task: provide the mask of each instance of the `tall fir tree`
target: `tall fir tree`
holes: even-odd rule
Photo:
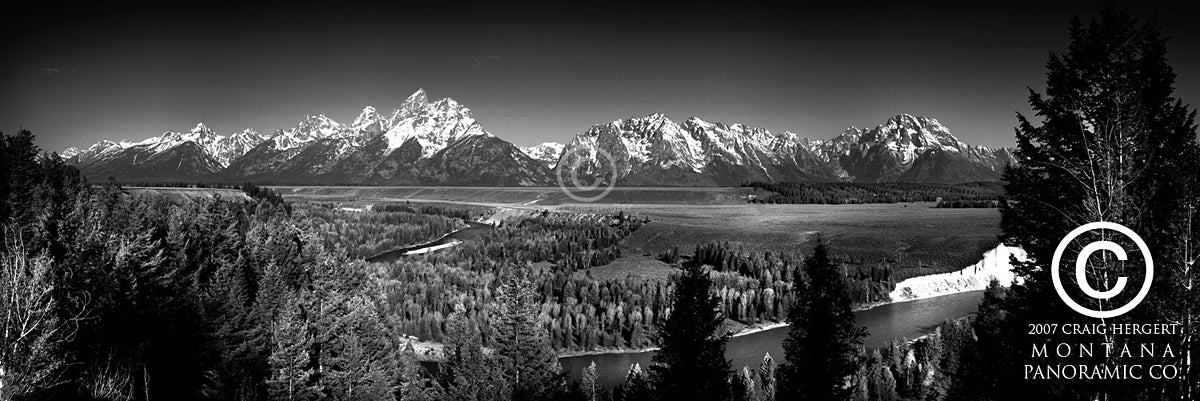
[[[759,378],[758,382],[760,383],[759,398],[762,401],[774,401],[776,397],[777,386],[776,373],[776,365],[774,359],[766,352],[757,373]]]
[[[600,392],[597,381],[597,370],[595,362],[593,360],[588,366],[584,368],[581,377],[580,386],[585,399],[588,401],[598,401]]]
[[[651,381],[656,393],[664,400],[724,400],[730,397],[729,377],[731,372],[730,364],[725,355],[725,348],[730,334],[723,332],[724,317],[720,312],[720,299],[712,293],[708,269],[698,264],[688,263],[676,280],[675,291],[672,295],[671,312],[659,329],[661,349],[654,355],[650,373]]]
[[[1016,164],[1004,172],[1007,203],[1001,210],[1004,242],[1022,247],[1029,255],[1028,261],[1014,265],[1024,284],[1015,285],[1005,302],[1002,335],[992,346],[1007,354],[1027,354],[1034,343],[1081,340],[1050,336],[1037,337],[1013,335],[1018,328],[1037,323],[1097,323],[1069,309],[1053,288],[1049,269],[1055,249],[1068,232],[1083,224],[1100,221],[1115,222],[1130,228],[1145,240],[1161,271],[1164,256],[1178,256],[1177,224],[1189,206],[1180,200],[1194,196],[1195,189],[1187,184],[1197,172],[1194,163],[1196,140],[1195,112],[1172,96],[1175,73],[1167,61],[1167,43],[1154,19],[1141,24],[1126,12],[1110,4],[1102,7],[1097,18],[1086,24],[1075,18],[1070,23],[1067,53],[1051,55],[1047,65],[1045,94],[1030,91],[1029,101],[1041,125],[1018,114]],[[1149,383],[1145,386],[1129,386],[1116,382],[1023,381],[1020,358],[1006,358],[985,365],[992,370],[979,373],[999,379],[995,386],[1013,400],[1032,396],[1065,399],[1135,399],[1145,396],[1168,397],[1180,390],[1176,384]],[[1069,295],[1089,310],[1109,310],[1129,302],[1142,283],[1135,277],[1145,277],[1140,254],[1125,236],[1105,230],[1082,236],[1067,249],[1066,255],[1077,255],[1084,244],[1099,240],[1113,241],[1131,252],[1129,262],[1120,262],[1101,251],[1088,261],[1085,279],[1099,289],[1111,288],[1115,276],[1132,277],[1126,293],[1111,299],[1096,299],[1080,294],[1070,274],[1063,274]],[[1186,275],[1158,274],[1146,303],[1123,316],[1098,320],[1102,323],[1144,322],[1179,319],[1177,301],[1196,297],[1180,287]],[[1111,333],[1086,340],[1100,342],[1126,341]],[[1060,363],[1097,363],[1067,358]],[[1102,363],[1118,363],[1118,358],[1110,358]]]
[[[851,396],[849,377],[857,371],[859,350],[867,329],[857,325],[851,307],[851,302],[844,278],[838,265],[829,258],[827,247],[819,237],[812,255],[806,259],[804,272],[806,277],[796,281],[794,288],[796,300],[788,314],[788,321],[791,328],[784,342],[785,361],[778,369],[779,385],[776,398],[794,400],[844,400]]]
[[[466,318],[464,307],[460,304],[455,304],[455,310],[447,321],[447,337],[443,349],[445,361],[439,374],[444,398],[450,400],[466,400],[493,401],[510,400],[512,396],[512,384],[506,380],[506,372],[497,363],[495,357],[484,354],[478,329]]]
[[[614,390],[613,397],[613,401],[650,401],[655,399],[653,389],[649,379],[641,367],[639,363],[633,363],[630,367],[622,383]]]
[[[551,348],[546,330],[542,323],[542,308],[530,276],[530,266],[519,266],[511,269],[502,281],[497,295],[498,322],[495,334],[498,354],[505,359],[508,379],[513,383],[513,400],[532,400],[552,398],[565,390],[565,378],[560,372],[557,356]]]

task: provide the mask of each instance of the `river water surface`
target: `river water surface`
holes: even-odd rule
[[[488,224],[470,221],[466,221],[468,227],[457,230],[448,234],[437,240],[428,243],[396,249],[366,259],[367,262],[373,262],[388,263],[396,260],[403,256],[409,252],[431,247],[448,244],[457,241],[473,240],[485,234],[494,227]]]

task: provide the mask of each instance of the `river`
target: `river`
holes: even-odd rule
[[[914,338],[928,333],[945,320],[962,317],[976,312],[984,291],[973,291],[930,298],[882,305],[854,313],[858,323],[867,327],[869,334],[863,344],[868,347],[878,347],[895,338]],[[583,369],[594,360],[597,365],[598,381],[604,389],[611,389],[621,382],[632,364],[637,363],[645,369],[650,363],[653,351],[575,356],[560,358],[560,363],[572,380],[578,380]],[[781,327],[732,338],[727,345],[726,354],[734,369],[749,366],[753,369],[758,367],[764,355],[769,352],[778,364],[783,360],[782,343],[790,327]]]
[[[869,335],[864,340],[864,345],[871,348],[878,347],[893,339],[902,338],[910,339],[926,334],[946,320],[962,317],[976,312],[984,291],[970,291],[950,295],[886,304],[855,313],[856,321],[868,329]],[[621,382],[632,364],[637,363],[645,368],[650,365],[654,351],[642,351],[575,356],[559,358],[562,366],[572,380],[578,380],[583,369],[594,360],[597,365],[599,382],[604,389],[611,389]],[[726,354],[735,370],[745,366],[758,367],[766,353],[770,353],[777,363],[783,362],[782,342],[789,332],[789,327],[780,327],[731,338],[727,345]],[[402,257],[406,252],[474,239],[485,234],[494,227],[485,223],[467,222],[468,227],[453,232],[433,242],[394,250],[369,258],[370,262],[390,262]]]
[[[425,248],[429,248],[453,243],[463,241],[476,239],[491,230],[493,226],[486,223],[467,221],[468,227],[457,230],[448,234],[437,240],[428,243],[396,249],[366,259],[367,262],[373,262],[388,263],[396,260],[403,256],[407,253]]]

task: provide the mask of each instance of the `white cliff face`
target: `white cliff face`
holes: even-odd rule
[[[906,301],[972,291],[977,291],[986,289],[992,279],[997,279],[1002,286],[1009,286],[1019,279],[1013,271],[1010,259],[1010,255],[1023,262],[1028,257],[1023,249],[1000,244],[995,248],[985,253],[980,261],[959,271],[910,278],[896,284],[895,289],[889,295],[892,301]]]

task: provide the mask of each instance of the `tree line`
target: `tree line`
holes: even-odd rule
[[[746,182],[742,186],[768,192],[764,194],[756,194],[749,203],[782,204],[860,204],[914,202],[966,201],[994,201],[1003,197],[1004,190],[1000,183],[982,182],[959,184],[887,183],[806,182]]]
[[[937,208],[998,208],[1007,202],[1002,198],[999,200],[944,200],[940,201],[934,206]]]

